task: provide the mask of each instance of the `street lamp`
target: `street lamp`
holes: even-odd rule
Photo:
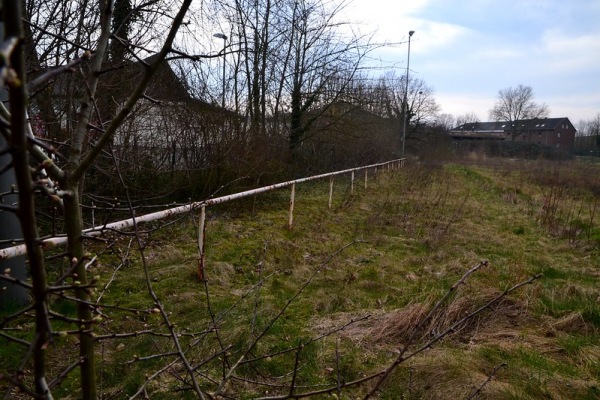
[[[407,125],[407,119],[408,107],[407,100],[408,96],[409,76],[410,51],[410,44],[411,38],[415,31],[409,31],[408,46],[408,52],[406,72],[406,85],[405,89],[403,105],[404,111],[403,115],[404,119],[403,124],[402,149],[402,158],[405,154],[405,145]]]
[[[226,55],[225,53],[226,49],[226,42],[228,38],[225,34],[221,33],[216,33],[212,36],[221,39],[223,39],[223,66],[222,87],[222,103],[221,105],[224,110],[225,106],[225,76],[226,68],[225,70],[226,64],[225,66]]]

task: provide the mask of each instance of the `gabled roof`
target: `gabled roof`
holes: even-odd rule
[[[127,97],[137,86],[145,71],[144,63],[149,64],[155,60],[158,55],[153,55],[140,62],[127,61],[119,65],[106,65],[105,70],[101,71],[98,90],[98,94],[105,99],[113,98],[119,101]],[[146,90],[145,95],[157,101],[186,101],[192,98],[183,83],[177,76],[167,61],[163,61],[159,64],[156,72],[150,81]],[[53,89],[53,95],[60,97],[66,97],[70,94],[69,87],[73,88],[77,91],[81,91],[84,86],[80,76],[75,74],[61,74],[54,80]]]
[[[506,121],[492,122],[483,122],[467,123],[459,126],[451,130],[452,133],[469,132],[509,132],[513,130],[542,131],[551,130],[555,130],[562,124],[567,123],[572,126],[571,123],[567,117],[563,117],[559,118],[538,118],[513,121],[512,124]]]
[[[191,99],[190,95],[182,81],[176,75],[168,61],[164,60],[158,65],[156,72],[150,81],[144,95],[158,101],[170,101],[174,102],[187,101]],[[155,54],[143,60],[143,62],[129,62],[123,65],[123,67],[110,71],[102,81],[106,89],[118,96],[128,96],[137,85],[144,73],[146,68],[144,64],[152,64],[159,55]]]

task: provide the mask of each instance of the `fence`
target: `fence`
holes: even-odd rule
[[[375,173],[381,168],[393,169],[402,167],[405,159],[401,158],[389,161],[307,177],[266,186],[229,195],[204,200],[136,217],[86,229],[82,232],[87,236],[97,236],[108,230],[120,230],[134,226],[134,224],[162,219],[167,217],[192,211],[199,208],[200,212],[198,245],[200,250],[200,257],[198,269],[198,277],[203,280],[204,256],[204,238],[206,210],[207,206],[219,204],[291,186],[288,226],[291,230],[293,226],[293,216],[295,200],[295,188],[296,184],[330,177],[328,205],[331,209],[334,183],[333,177],[350,173],[351,181],[350,193],[354,193],[355,175],[356,171],[364,171],[364,187],[368,187],[368,171],[373,169]],[[26,246],[22,244],[16,246],[0,249],[0,260],[12,258],[26,253]],[[40,244],[45,248],[53,247],[67,242],[66,235],[43,239]]]

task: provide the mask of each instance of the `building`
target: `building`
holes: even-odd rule
[[[123,170],[127,171],[151,168],[156,171],[193,170],[205,169],[214,164],[231,147],[230,142],[241,142],[238,133],[241,117],[215,103],[210,103],[192,96],[185,81],[175,73],[174,68],[167,60],[159,64],[142,97],[130,111],[127,118],[114,134],[113,151]],[[105,128],[138,85],[146,70],[146,65],[155,61],[155,54],[141,62],[126,62],[111,69],[108,65],[99,82],[96,101],[97,111],[92,114],[91,126]],[[77,118],[76,110],[72,105],[74,99],[80,99],[87,87],[77,74],[62,74],[53,82],[52,91],[56,125],[54,135],[47,134],[51,131],[43,121],[53,120],[34,113],[31,119],[34,132],[38,138],[47,140],[62,153],[68,153],[69,132]],[[90,129],[86,141],[92,145],[101,135],[100,129]]]
[[[575,139],[576,129],[567,117],[560,118],[541,118],[518,120],[511,123],[505,121],[495,122],[484,122],[466,123],[450,130],[449,134],[454,140],[485,141],[510,141],[530,143],[541,145],[554,148],[562,152],[569,153],[573,150]]]

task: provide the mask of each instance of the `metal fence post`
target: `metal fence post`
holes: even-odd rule
[[[291,193],[290,202],[289,215],[288,228],[291,230],[293,226],[293,214],[295,199],[295,182],[291,187]]]
[[[330,210],[332,208],[332,204],[333,190],[334,180],[333,176],[330,177],[329,188],[329,197],[328,206]]]
[[[368,187],[368,171],[369,170],[365,169],[364,176],[364,186],[366,190]]]
[[[205,226],[206,210],[206,206],[202,204],[199,221],[198,236],[198,242],[199,254],[198,269],[197,273],[199,281],[204,281],[205,279],[204,269],[205,253]]]
[[[354,182],[355,174],[353,170],[351,173],[351,195],[355,194],[354,193]]]

